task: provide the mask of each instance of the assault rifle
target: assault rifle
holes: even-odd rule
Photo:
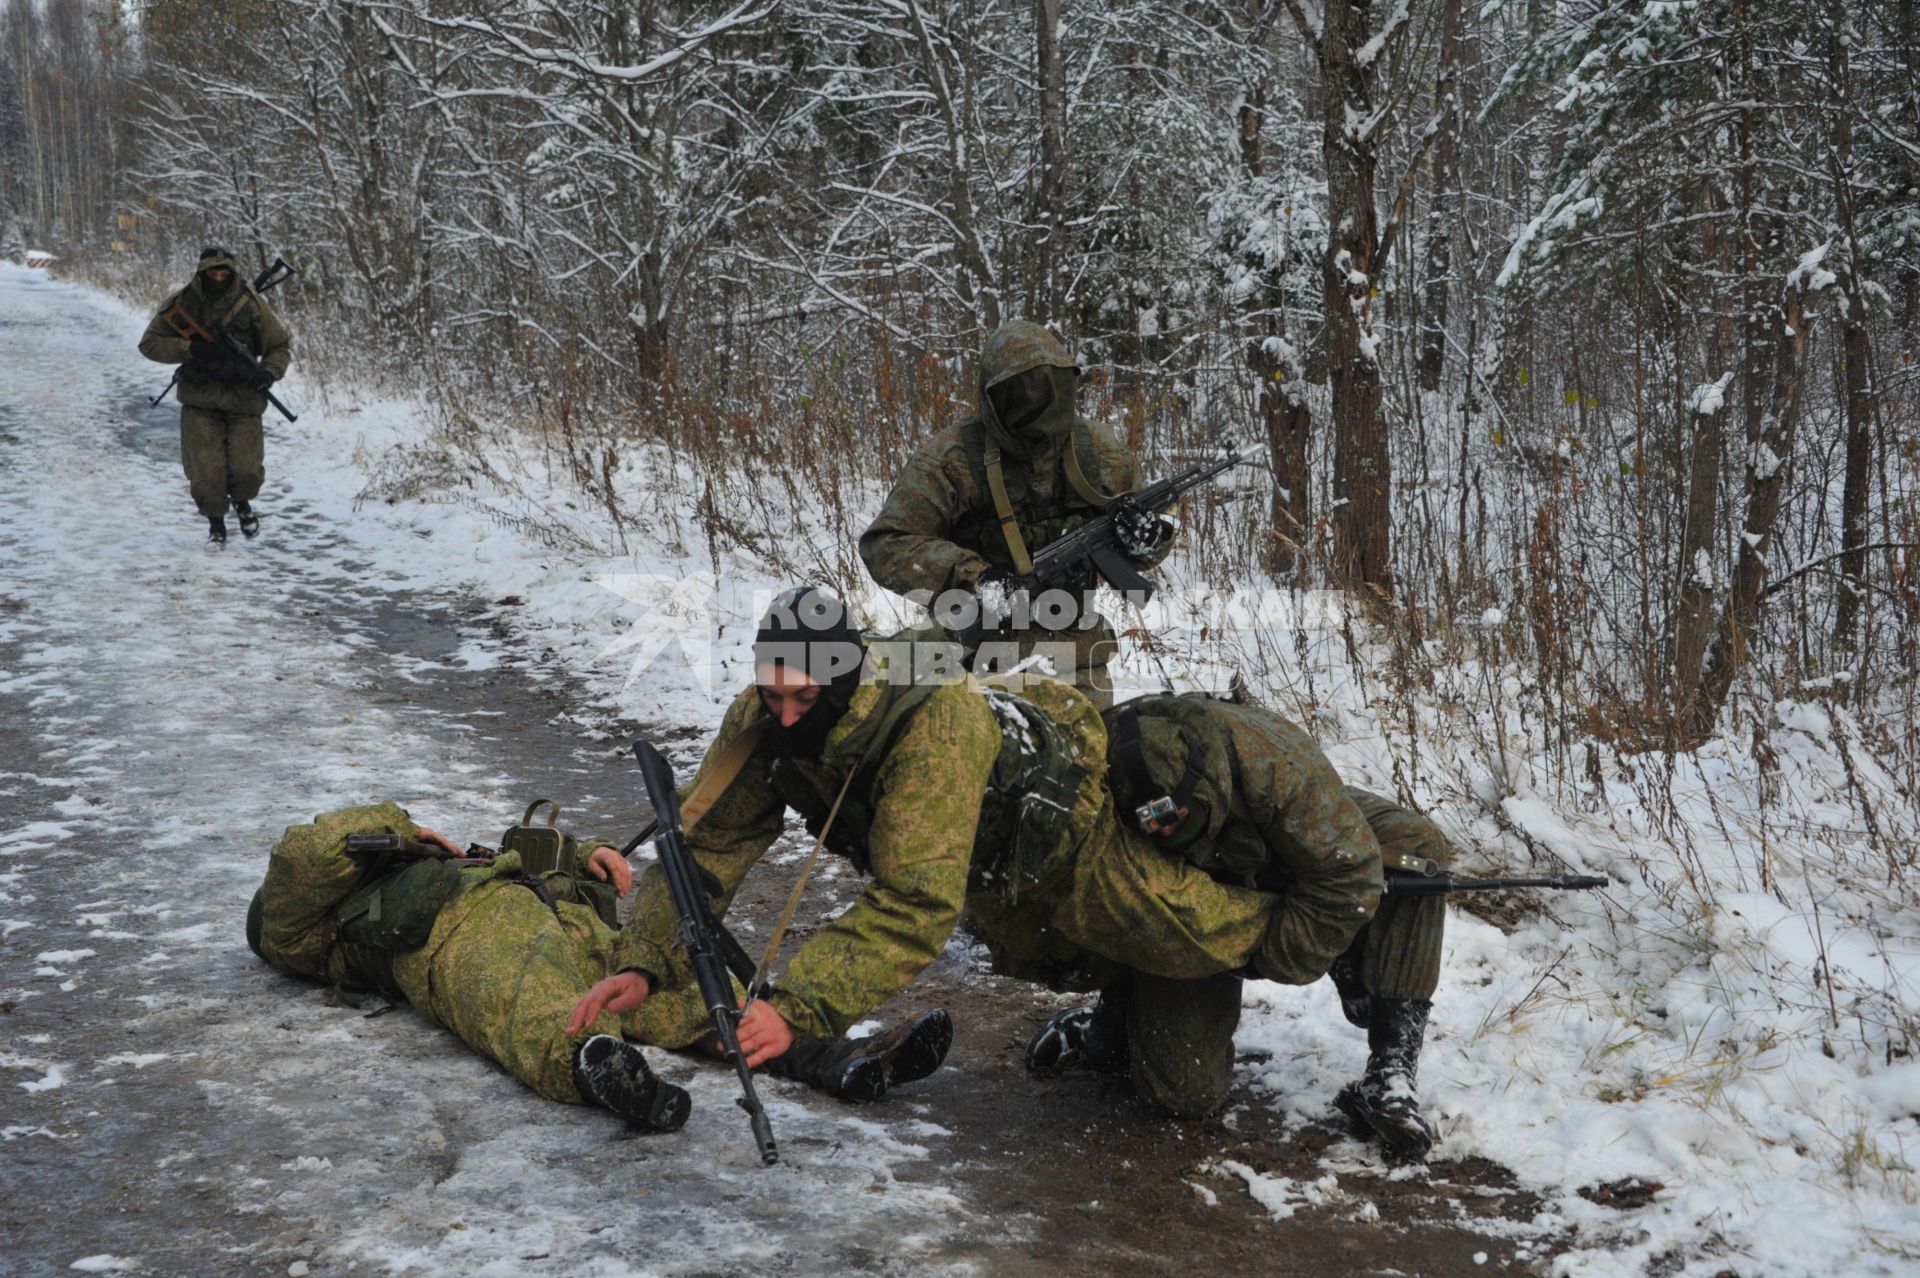
[[[673,905],[680,916],[679,937],[727,1059],[735,1066],[743,1095],[737,1102],[748,1113],[753,1136],[764,1166],[778,1162],[775,1142],[737,1036],[742,1012],[734,1000],[729,969],[745,983],[752,980],[755,965],[712,914],[702,876],[686,843],[671,764],[644,738],[634,742],[633,747],[656,818],[650,830]],[[645,830],[628,845],[627,852],[637,847],[649,832]]]
[[[214,346],[224,361],[235,369],[259,373],[259,361],[217,323],[209,330],[194,320],[177,300],[161,317],[179,337],[191,341],[197,338]],[[266,293],[298,272],[282,258],[278,258],[255,278],[250,287],[254,293]],[[298,420],[294,414],[265,387],[259,387],[269,402],[290,422]],[[150,407],[156,407],[177,384],[179,372],[177,367],[173,376],[161,392],[150,400]]]
[[[1385,875],[1385,894],[1392,896],[1439,896],[1462,892],[1525,888],[1543,888],[1559,890],[1588,890],[1608,887],[1611,881],[1602,876],[1567,874],[1537,877],[1462,878],[1448,873],[1423,874],[1409,873],[1388,869]]]
[[[1072,581],[1089,561],[1110,585],[1143,603],[1152,597],[1155,587],[1128,563],[1117,542],[1111,512],[1097,516],[1040,549],[1032,557],[1032,568],[1028,577],[1033,595]],[[1152,515],[1171,508],[1183,494],[1244,461],[1237,452],[1230,451],[1224,458],[1188,467],[1118,499]]]

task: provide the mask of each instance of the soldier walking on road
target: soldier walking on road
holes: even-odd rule
[[[859,540],[859,553],[877,583],[890,590],[934,600],[951,590],[972,591],[985,602],[1025,593],[1032,553],[1101,513],[1113,513],[1125,556],[1139,569],[1158,564],[1172,547],[1173,525],[1129,504],[1126,495],[1142,486],[1138,462],[1107,426],[1077,417],[1075,398],[1080,371],[1060,341],[1040,325],[1020,320],[996,329],[984,347],[978,378],[979,412],[926,441],[911,457],[878,515]],[[1097,584],[1092,567],[1066,592],[1079,600],[1077,614],[1048,627],[1037,623],[1010,631],[1022,659],[1044,644],[1043,655],[1059,655],[1054,674],[1077,684],[1099,709],[1113,699],[1106,668],[1116,647],[1113,632],[1088,602]]]
[[[226,517],[230,501],[244,536],[254,538],[260,521],[251,504],[264,482],[264,416],[267,388],[284,375],[290,361],[290,335],[264,300],[239,278],[232,253],[213,246],[202,250],[193,281],[165,301],[139,342],[140,353],[154,362],[178,365],[182,462],[194,501],[209,523],[209,542],[223,546],[227,539]],[[186,337],[169,318],[178,308],[200,331],[223,332],[258,362],[247,366],[202,337]]]

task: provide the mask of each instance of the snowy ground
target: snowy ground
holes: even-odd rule
[[[757,593],[780,584],[746,558],[712,553],[684,513],[655,498],[646,521],[617,535],[602,512],[568,505],[537,446],[498,447],[454,489],[354,512],[352,498],[425,431],[404,404],[311,402],[296,373],[283,398],[307,410],[297,428],[270,423],[267,536],[207,553],[175,462],[173,409],[144,410],[154,371],[130,349],[144,316],[31,272],[0,268],[0,466],[24,495],[0,511],[0,1248],[29,1273],[122,1267],[147,1272],[631,1273],[898,1272],[1550,1272],[1570,1275],[1914,1273],[1920,1262],[1914,1159],[1920,1140],[1920,1068],[1900,1053],[1920,977],[1920,928],[1910,888],[1862,888],[1820,851],[1858,822],[1837,787],[1833,724],[1818,705],[1781,707],[1782,772],[1759,779],[1739,750],[1713,745],[1677,766],[1672,810],[1649,812],[1643,784],[1568,785],[1528,750],[1525,724],[1417,709],[1418,741],[1336,642],[1315,643],[1261,689],[1311,727],[1352,778],[1390,791],[1401,778],[1479,863],[1524,863],[1528,842],[1618,882],[1506,931],[1456,910],[1422,1089],[1443,1133],[1434,1170],[1392,1174],[1320,1124],[1364,1052],[1325,990],[1249,986],[1236,1103],[1223,1123],[1188,1129],[1147,1121],[1086,1085],[1027,1085],[1012,1060],[1046,1001],[982,975],[957,947],[927,985],[963,1015],[953,1064],[918,1097],[857,1113],[770,1086],[786,1164],[753,1170],[726,1076],[676,1061],[667,1070],[695,1088],[696,1119],[674,1142],[615,1140],[612,1123],[537,1099],[406,1012],[369,1019],[259,968],[239,940],[239,918],[277,829],[329,806],[389,794],[462,837],[493,836],[527,796],[554,791],[594,830],[631,822],[637,806],[619,742],[651,725],[686,763],[739,679]],[[655,450],[629,456],[622,492],[673,491],[675,460]],[[1210,684],[1209,648],[1174,629],[1175,677]],[[1912,811],[1891,800],[1876,810],[1898,837]],[[1684,856],[1656,830],[1686,833]]]
[[[335,805],[391,795],[456,837],[491,839],[533,794],[561,796],[577,829],[622,832],[638,816],[637,784],[619,746],[649,722],[685,763],[721,690],[689,677],[620,694],[628,653],[601,664],[591,694],[544,643],[585,664],[634,606],[495,519],[453,506],[353,507],[367,459],[406,432],[406,416],[312,404],[296,375],[282,397],[307,411],[298,427],[271,424],[263,539],[209,551],[177,467],[175,409],[144,405],[156,372],[130,349],[143,317],[37,273],[0,267],[0,467],[18,494],[0,510],[0,1239],[1,1272],[524,1274],[1167,1271],[1198,1256],[1235,1269],[1304,1203],[1279,1273],[1336,1255],[1352,1272],[1412,1271],[1404,1229],[1445,1266],[1528,1256],[1525,1227],[1456,1224],[1489,1215],[1511,1196],[1482,1168],[1364,1191],[1380,1170],[1361,1149],[1272,1104],[1206,1129],[1165,1125],[1090,1085],[1029,1086],[1017,1075],[1017,1044],[1056,1003],[978,973],[974,955],[957,945],[929,984],[963,1019],[955,1068],[887,1105],[855,1111],[772,1081],[763,1085],[785,1160],[759,1170],[725,1072],[666,1057],[662,1069],[694,1090],[695,1120],[676,1138],[624,1139],[607,1117],[544,1102],[405,1010],[373,1017],[268,971],[244,949],[240,921],[279,828]],[[852,876],[824,873],[818,908],[844,904]],[[497,600],[540,594],[538,621]],[[1355,1239],[1342,1219],[1388,1221]]]

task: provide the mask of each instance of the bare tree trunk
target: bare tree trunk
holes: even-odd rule
[[[1872,455],[1872,395],[1869,376],[1871,352],[1864,300],[1850,276],[1845,297],[1847,314],[1843,329],[1846,432],[1841,520],[1840,584],[1836,603],[1835,638],[1844,649],[1854,646],[1860,603],[1866,587],[1866,555],[1864,550],[1868,537],[1868,508]]]
[[[1065,72],[1059,37],[1060,0],[1034,0],[1038,84],[1040,89],[1040,176],[1033,269],[1030,291],[1030,314],[1042,322],[1060,317],[1063,306],[1061,261],[1066,251],[1067,184]]]
[[[1692,706],[1698,695],[1703,661],[1715,621],[1715,539],[1723,451],[1722,400],[1731,375],[1697,390],[1690,415],[1694,426],[1688,477],[1672,657],[1672,683],[1670,693],[1676,719],[1690,722]]]
[[[1271,533],[1265,557],[1265,568],[1276,575],[1296,568],[1308,520],[1310,413],[1304,399],[1304,376],[1298,360],[1288,357],[1285,336],[1284,297],[1274,288],[1249,294],[1246,361],[1256,380],[1258,410],[1267,440],[1274,481],[1270,505]],[[1262,129],[1266,105],[1266,85],[1250,84],[1239,113],[1240,152],[1244,172],[1252,179],[1264,175]],[[1253,15],[1257,25],[1261,5],[1255,2]]]
[[[1853,112],[1849,54],[1846,43],[1835,40],[1830,48],[1829,63],[1837,109],[1829,156],[1834,196],[1846,259],[1842,343],[1846,431],[1841,519],[1840,583],[1836,602],[1835,639],[1842,649],[1852,649],[1856,641],[1860,606],[1866,587],[1866,552],[1873,446],[1872,433],[1873,393],[1870,383],[1871,353],[1866,294],[1862,285],[1851,172]]]
[[[1443,14],[1439,71],[1436,89],[1436,108],[1441,132],[1435,144],[1434,189],[1428,203],[1427,226],[1426,280],[1421,310],[1421,331],[1417,365],[1418,383],[1424,391],[1438,390],[1444,363],[1449,304],[1452,223],[1459,179],[1456,151],[1462,110],[1458,95],[1458,68],[1462,38],[1460,0],[1447,0]]]
[[[1698,697],[1690,707],[1689,738],[1696,743],[1707,737],[1747,656],[1763,610],[1770,541],[1791,469],[1790,461],[1798,425],[1807,355],[1809,318],[1806,280],[1791,281],[1779,310],[1771,319],[1777,337],[1773,350],[1773,384],[1762,428],[1749,456],[1745,516],[1734,573]]]
[[[1329,349],[1335,443],[1333,493],[1336,506],[1333,519],[1335,575],[1346,584],[1390,588],[1391,457],[1381,412],[1382,387],[1373,320],[1374,262],[1379,236],[1375,203],[1376,147],[1369,130],[1374,122],[1373,73],[1354,56],[1370,35],[1370,0],[1329,0],[1324,11],[1320,61],[1327,94],[1323,140],[1329,197],[1329,240],[1323,266],[1323,294]]]

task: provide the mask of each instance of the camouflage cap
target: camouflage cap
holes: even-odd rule
[[[1025,320],[1002,324],[988,339],[983,349],[980,368],[980,388],[983,393],[999,383],[1030,369],[1042,366],[1080,370],[1063,343],[1041,325]]]

